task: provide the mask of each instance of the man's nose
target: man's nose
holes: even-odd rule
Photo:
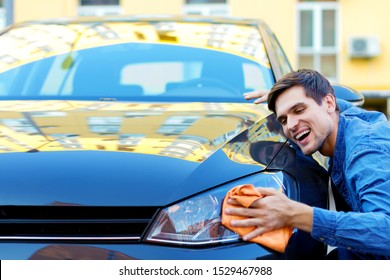
[[[297,129],[298,123],[299,123],[298,118],[294,117],[295,116],[290,116],[289,118],[288,116],[287,122],[287,126],[288,130],[295,131]]]

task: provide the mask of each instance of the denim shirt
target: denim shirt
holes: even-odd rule
[[[346,258],[390,259],[390,125],[385,116],[378,112],[365,111],[360,108],[347,106],[345,102],[338,101],[341,111],[335,150],[330,162],[329,172],[333,183],[352,211],[344,212],[330,211],[314,207],[314,211],[312,235],[314,238],[339,248],[339,257]]]

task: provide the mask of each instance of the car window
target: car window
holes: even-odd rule
[[[261,70],[261,68],[256,65],[252,63],[243,63],[243,71],[245,79],[244,78],[245,87],[246,91],[259,90],[264,90],[268,89],[268,86],[273,84],[274,82],[271,75],[264,75]]]
[[[4,81],[0,87],[1,95],[14,98],[88,98],[99,98],[120,97],[124,99],[158,96],[160,101],[166,98],[173,98],[190,101],[200,101],[205,98],[221,101],[235,99],[242,102],[242,93],[255,89],[265,89],[270,88],[273,82],[270,68],[244,57],[210,49],[163,44],[125,43],[79,50],[71,53],[54,56],[25,64],[0,74],[0,80]]]
[[[168,90],[173,86],[187,80],[199,78],[201,77],[202,62],[198,61],[175,61],[167,62],[162,61],[158,62],[138,63],[125,65],[121,72],[121,78],[120,82],[122,85],[131,84],[135,84],[142,85],[145,92],[145,94],[151,95],[156,94],[160,94]],[[150,81],[150,77],[154,77],[152,81]],[[144,74],[148,72],[148,76]]]

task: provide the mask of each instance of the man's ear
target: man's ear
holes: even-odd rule
[[[326,103],[328,113],[332,113],[336,111],[337,106],[337,102],[335,96],[332,94],[328,93],[324,98],[324,100]]]

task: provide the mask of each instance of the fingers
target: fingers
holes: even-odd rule
[[[266,232],[265,228],[261,227],[257,227],[257,228],[247,234],[243,236],[242,235],[242,239],[245,241],[248,241]]]
[[[264,196],[276,195],[281,192],[279,192],[279,191],[273,188],[256,187],[256,188],[260,193],[260,194]]]
[[[229,198],[227,201],[228,204],[231,205],[236,205],[234,206],[242,205],[235,200],[236,199]]]
[[[268,91],[254,90],[256,91],[249,92],[244,94],[244,98],[247,100],[250,100],[255,99],[254,102],[256,104],[263,103],[261,102],[266,102],[268,97]]]
[[[225,209],[225,214],[230,215],[246,217],[253,217],[255,216],[257,211],[259,211],[258,209],[250,208],[238,207],[240,208],[229,208],[229,207]],[[239,222],[239,225],[242,225],[242,221],[239,221],[237,219],[237,222]],[[235,225],[231,224],[233,225],[231,226],[237,226]]]
[[[275,189],[258,187],[259,192],[264,196],[262,198],[255,200],[249,208],[243,207],[233,207],[235,206],[240,206],[235,199],[228,198],[227,203],[232,206],[224,209],[224,213],[227,215],[241,217],[230,220],[230,226],[238,228],[254,228],[251,232],[243,236],[243,240],[250,240],[263,233],[283,226],[284,220],[280,218],[279,212],[274,209],[273,204],[284,204],[283,193]]]
[[[231,226],[238,228],[245,228],[249,227],[253,228],[254,226],[254,230],[253,230],[242,237],[244,241],[250,240],[268,231],[272,230],[272,228],[270,228],[262,224],[262,220],[259,218],[246,218],[248,219],[240,220],[233,220],[230,222]]]
[[[267,95],[268,92],[266,91],[254,90],[256,91],[253,91],[245,93],[244,94],[245,99],[250,100],[250,99],[259,98],[264,97],[262,96]]]

